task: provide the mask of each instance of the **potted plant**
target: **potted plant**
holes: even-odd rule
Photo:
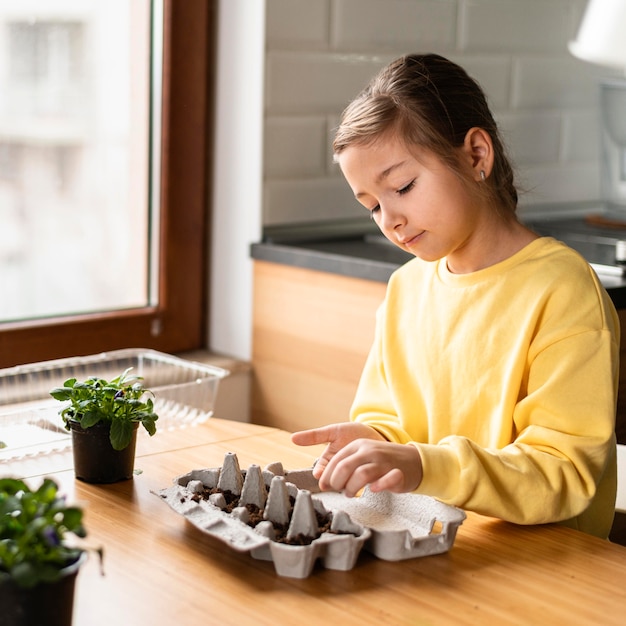
[[[59,411],[67,429],[71,431],[75,473],[77,478],[92,483],[110,483],[132,478],[134,465],[137,429],[140,423],[151,436],[155,434],[157,415],[154,411],[152,398],[144,396],[153,395],[151,391],[144,388],[141,382],[142,377],[128,375],[131,367],[119,376],[109,381],[98,377],[90,377],[82,383],[71,377],[63,383],[63,387],[53,389],[50,393],[57,400],[69,403]]]
[[[79,507],[66,505],[65,498],[58,495],[58,486],[54,480],[46,477],[38,489],[32,491],[23,480],[11,478],[1,478],[0,486],[0,622],[5,626],[71,626],[75,580],[80,567],[86,559],[86,550],[77,544],[75,538],[84,538],[87,534],[83,524],[83,511]],[[102,559],[102,551],[98,551]]]

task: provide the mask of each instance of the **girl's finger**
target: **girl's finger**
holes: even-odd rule
[[[327,427],[318,428],[296,432],[291,435],[291,440],[294,444],[304,446],[315,445],[325,443],[329,443],[331,440],[331,436],[330,429]]]

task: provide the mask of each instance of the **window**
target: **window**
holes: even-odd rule
[[[0,80],[11,81],[12,90],[0,90],[0,111],[18,111],[30,132],[39,131],[39,139],[0,125],[0,214],[4,228],[0,230],[0,281],[3,302],[0,306],[0,368],[16,364],[128,347],[145,347],[171,352],[203,347],[206,322],[205,306],[207,289],[206,268],[209,127],[213,64],[212,29],[215,23],[213,3],[208,0],[158,0],[142,4],[157,14],[152,37],[162,37],[163,68],[153,76],[152,89],[159,88],[162,94],[157,109],[159,123],[150,134],[149,83],[128,79],[133,109],[124,120],[130,131],[130,156],[122,157],[111,142],[97,160],[99,181],[89,197],[79,194],[85,185],[78,177],[93,151],[84,139],[92,119],[80,124],[80,114],[90,100],[110,107],[120,103],[93,93],[98,83],[87,69],[95,47],[86,45],[105,32],[109,51],[123,49],[123,43],[90,17],[53,20],[48,9],[45,20],[25,21],[14,13],[1,26]],[[96,7],[131,4],[136,32],[127,34],[130,47],[150,38],[148,10],[142,18],[139,1],[79,3]],[[33,189],[39,183],[36,224],[24,227],[23,203],[14,203],[11,191],[19,183]],[[25,279],[16,270],[30,245],[50,246],[40,271]],[[137,215],[122,209],[112,225],[93,218],[129,204],[115,198],[132,195],[131,205],[145,207]],[[120,89],[120,74],[137,75],[132,65],[150,57],[134,50],[130,67],[116,69],[106,80]],[[37,278],[62,256],[66,262],[58,272],[63,280],[53,287],[61,298],[50,295],[52,278]],[[49,243],[55,220],[74,230],[74,238]],[[73,255],[72,245],[90,234],[94,234],[88,255]],[[87,218],[90,203],[103,203],[86,228],[78,228]],[[148,142],[161,147],[149,160],[144,149]],[[65,214],[54,204],[58,199],[71,200]],[[68,124],[72,110],[79,112],[79,123]],[[141,184],[124,187],[124,174]],[[106,257],[109,249],[122,255]],[[118,139],[123,128],[111,133]],[[47,9],[54,3],[44,0]]]
[[[149,213],[158,211],[158,196],[151,205],[148,194],[151,120],[157,121],[158,111],[151,116],[150,87],[151,61],[161,69],[160,37],[151,44],[151,0],[114,0],[103,5],[89,0],[81,6],[68,7],[36,0],[26,9],[0,7],[0,26],[7,35],[0,75],[0,142],[13,177],[0,182],[2,221],[13,241],[0,252],[0,273],[6,297],[0,299],[0,322],[145,306],[153,301],[149,275]],[[152,159],[153,171],[158,174],[159,159]],[[163,12],[154,11],[155,22]]]

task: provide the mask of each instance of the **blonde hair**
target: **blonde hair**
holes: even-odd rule
[[[406,143],[407,147],[416,146],[435,154],[463,179],[467,178],[460,165],[457,149],[463,145],[468,130],[475,127],[483,128],[491,137],[494,153],[493,167],[486,184],[472,187],[476,193],[485,193],[494,204],[515,213],[518,199],[513,170],[496,124],[481,87],[459,66],[441,56],[433,54],[420,55],[414,54],[399,58],[383,69],[343,112],[333,143],[334,154],[338,155],[349,146],[371,144],[383,136],[394,133]]]

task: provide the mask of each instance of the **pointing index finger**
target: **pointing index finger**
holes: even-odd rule
[[[295,432],[291,435],[291,439],[294,444],[304,446],[314,445],[328,443],[331,441],[331,433],[329,427],[321,427],[319,428]]]

